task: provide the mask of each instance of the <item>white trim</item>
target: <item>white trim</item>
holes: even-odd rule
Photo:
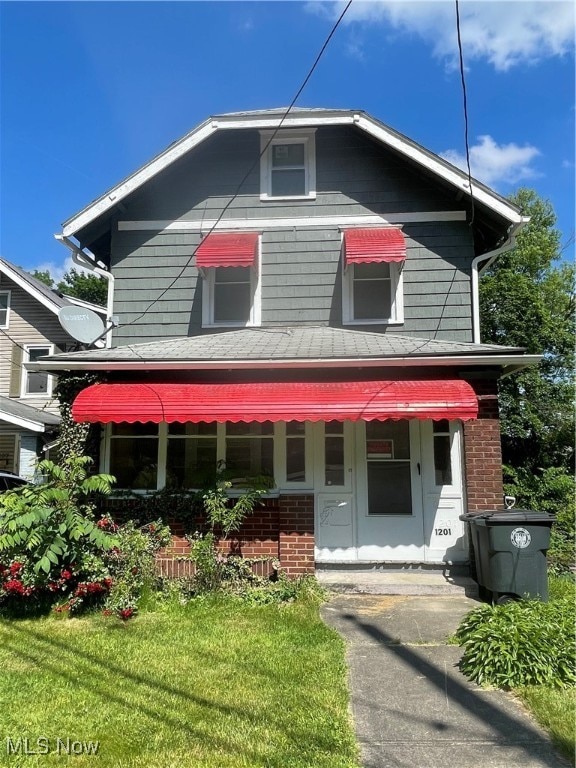
[[[366,115],[352,112],[336,113],[324,112],[322,116],[311,111],[307,117],[287,117],[283,120],[281,114],[273,117],[247,116],[243,118],[221,116],[208,119],[136,172],[109,190],[96,201],[65,222],[62,233],[66,236],[73,235],[126,197],[142,185],[220,129],[228,130],[241,129],[309,128],[332,125],[353,125],[435,173],[466,194],[473,193],[474,198],[505,218],[513,224],[518,225],[522,224],[522,217],[517,210],[491,191],[473,182],[470,191],[467,174],[414,143],[407,138]]]
[[[21,277],[18,273],[14,272],[6,262],[0,259],[0,273],[4,273],[6,276],[29,294],[39,301],[45,307],[55,314],[57,314],[62,305],[50,299],[28,282]]]
[[[316,200],[316,166],[315,135],[316,129],[301,129],[297,131],[278,131],[275,136],[273,131],[260,131],[260,200],[266,202],[270,201],[311,200]],[[302,144],[304,148],[304,155],[303,168],[305,177],[304,186],[305,192],[301,195],[272,195],[272,175],[273,167],[271,161],[271,151],[274,146],[280,144]]]
[[[16,416],[0,410],[0,421],[5,421],[16,426],[18,426],[28,430],[40,433],[45,431],[46,425],[40,422],[36,422],[25,418]]]
[[[190,220],[132,220],[118,221],[118,231],[192,232],[209,232],[213,230],[234,231],[272,230],[297,228],[336,227],[342,229],[366,226],[382,226],[406,223],[461,221],[466,221],[466,212],[462,210],[446,211],[400,212],[387,214],[387,218],[377,215],[321,216],[263,218],[254,219]]]
[[[99,314],[106,315],[107,311],[106,307],[82,300],[75,297],[64,294],[63,293],[63,297],[72,304],[78,306],[82,308],[89,309]]]
[[[326,358],[300,359],[216,360],[192,360],[157,361],[151,360],[123,361],[95,361],[87,360],[39,361],[29,366],[29,370],[45,370],[49,371],[68,370],[96,370],[110,371],[129,370],[133,371],[144,370],[212,370],[281,369],[385,367],[458,367],[493,366],[501,368],[507,373],[527,367],[539,364],[543,356],[526,354],[510,355],[471,355],[422,356],[416,357],[408,355],[395,357],[365,358]]]
[[[28,374],[32,372],[43,372],[42,369],[29,369],[26,364],[30,362],[30,352],[33,350],[44,349],[48,350],[48,355],[54,355],[54,344],[46,343],[30,343],[23,346],[24,358],[21,368],[21,374],[20,399],[48,399],[52,397],[53,383],[53,377],[48,373],[47,380],[47,389],[45,393],[39,392],[34,392],[30,393],[26,391],[28,382]]]
[[[201,270],[202,278],[202,328],[228,328],[257,327],[261,325],[261,244],[262,236],[259,234],[255,261],[252,267],[247,267],[250,271],[251,304],[248,322],[214,323],[214,307],[215,267],[204,268]]]
[[[7,297],[6,317],[6,321],[4,324],[0,324],[0,328],[4,329],[8,329],[10,324],[11,299],[11,292],[9,289],[5,289],[0,290],[0,295],[6,295]]]

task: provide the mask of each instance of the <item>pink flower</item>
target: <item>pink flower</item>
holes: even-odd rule
[[[132,616],[134,612],[132,608],[126,608],[119,611],[119,617],[123,620],[125,621],[132,617]]]
[[[68,580],[72,578],[72,573],[70,570],[66,569],[64,569],[61,573],[61,577],[66,580]]]

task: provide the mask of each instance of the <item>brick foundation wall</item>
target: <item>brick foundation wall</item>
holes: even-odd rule
[[[503,498],[502,460],[498,406],[497,381],[481,379],[469,381],[478,395],[479,408],[478,419],[464,422],[464,436],[467,512],[504,508]]]
[[[266,558],[279,561],[281,569],[288,575],[293,576],[314,572],[314,494],[281,496],[276,499],[265,499],[262,506],[257,506],[252,514],[246,518],[240,530],[224,542],[220,542],[220,548],[223,554],[234,554],[247,558]],[[168,576],[190,576],[193,572],[193,564],[189,561],[177,559],[187,557],[190,552],[190,546],[185,534],[192,532],[196,526],[191,529],[178,520],[168,520],[172,535],[171,545],[160,551],[157,560],[160,572]],[[101,509],[122,520],[129,519],[130,503],[125,500],[106,499]],[[271,564],[254,565],[255,571],[261,575],[268,575],[271,571]]]

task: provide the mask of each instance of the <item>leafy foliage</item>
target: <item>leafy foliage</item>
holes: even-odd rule
[[[531,367],[500,380],[500,399],[504,462],[517,469],[522,467],[537,475],[546,467],[561,467],[570,473],[574,466],[574,430],[573,395],[574,373],[574,266],[561,262],[560,235],[555,227],[556,216],[549,202],[540,199],[534,191],[522,188],[511,200],[532,220],[518,235],[515,249],[500,256],[484,274],[480,284],[480,309],[483,342],[523,347],[530,353],[544,355],[539,367]]]
[[[93,273],[82,271],[73,266],[69,271],[65,273],[61,281],[56,284],[49,270],[33,270],[31,274],[50,288],[67,295],[101,306],[106,306],[108,285],[106,280]]]
[[[17,556],[24,553],[31,562],[34,573],[44,574],[46,579],[52,580],[69,564],[80,560],[87,546],[105,549],[114,544],[114,536],[96,526],[91,496],[96,493],[105,494],[110,492],[114,478],[108,475],[88,475],[87,468],[91,461],[88,457],[70,457],[59,466],[48,460],[39,463],[39,470],[46,478],[46,482],[40,485],[24,486],[0,497],[0,553]]]
[[[202,496],[208,522],[212,529],[219,528],[226,539],[231,533],[239,530],[245,517],[253,512],[255,506],[265,492],[265,489],[248,488],[242,492],[236,500],[229,498],[228,492],[232,485],[231,481],[219,479],[214,488],[207,490]]]
[[[576,646],[574,628],[574,583],[566,580],[562,591],[547,603],[535,601],[520,601],[496,606],[484,605],[472,611],[462,622],[456,633],[456,639],[464,648],[461,664],[462,671],[477,683],[507,688],[535,685],[569,686],[576,682]]]

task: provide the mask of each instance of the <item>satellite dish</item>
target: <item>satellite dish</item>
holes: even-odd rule
[[[105,331],[105,326],[101,317],[93,311],[79,306],[63,306],[58,313],[58,318],[61,325],[66,332],[76,340],[86,344],[90,344],[101,338]]]

